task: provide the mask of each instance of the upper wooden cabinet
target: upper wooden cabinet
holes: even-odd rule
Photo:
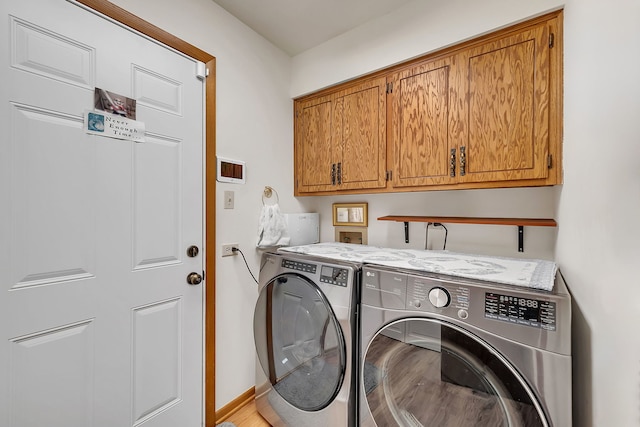
[[[327,96],[297,104],[295,122],[295,145],[294,150],[296,185],[296,192],[313,192],[331,190],[336,177],[331,173],[335,173],[334,151],[336,149],[332,143],[332,133],[333,127],[332,122],[334,101],[331,96]]]
[[[295,101],[296,195],[309,194],[361,193],[552,185],[561,183],[562,87],[561,10],[377,73],[372,76]]]
[[[457,182],[455,174],[451,173],[455,166],[455,154],[459,141],[462,102],[457,102],[456,81],[460,79],[456,74],[455,58],[447,57],[421,63],[402,71],[392,74],[388,77],[389,85],[390,117],[389,144],[392,151],[393,167],[390,172],[393,188],[451,184]]]
[[[386,187],[386,78],[379,78],[323,96],[295,103],[295,184],[296,194],[314,192],[371,189]]]
[[[463,116],[467,118],[458,148],[459,166],[458,174],[460,182],[486,182],[533,179],[546,179],[549,175],[549,153],[550,55],[551,34],[549,25],[543,23],[532,28],[462,51],[459,55],[459,64],[463,66],[461,86],[462,97],[458,100],[462,105]]]

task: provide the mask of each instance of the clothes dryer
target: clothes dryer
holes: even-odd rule
[[[254,336],[257,355],[256,372],[256,404],[258,412],[273,426],[338,427],[355,425],[356,414],[357,382],[355,377],[358,355],[356,349],[357,324],[355,307],[362,265],[351,262],[343,262],[298,253],[268,252],[263,254],[259,279],[259,294],[254,315]]]
[[[564,427],[572,425],[571,412],[571,298],[558,271],[552,292],[462,278],[373,265],[363,265],[361,304],[359,422],[361,426],[449,426]]]

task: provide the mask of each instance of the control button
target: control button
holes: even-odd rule
[[[433,306],[437,308],[442,308],[448,306],[450,302],[450,297],[447,291],[443,288],[435,287],[430,290],[429,295],[429,299]]]
[[[458,312],[458,314],[459,318],[464,320],[468,318],[469,314],[468,314],[467,310],[461,309]]]

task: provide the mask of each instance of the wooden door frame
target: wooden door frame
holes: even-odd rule
[[[205,282],[205,313],[204,326],[205,330],[204,347],[205,366],[204,371],[204,410],[205,426],[211,427],[215,426],[215,275],[215,254],[216,170],[216,146],[215,142],[216,128],[216,106],[215,102],[216,88],[216,58],[206,52],[199,49],[106,0],[74,0],[80,3],[192,58],[205,63],[208,73],[205,83],[206,100],[205,105],[205,198],[204,202],[205,210],[204,224],[205,228],[204,245],[206,278]]]

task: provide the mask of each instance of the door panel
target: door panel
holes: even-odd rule
[[[548,29],[544,24],[534,29],[471,49],[463,55],[468,74],[468,109],[469,124],[467,140],[462,144],[466,146],[466,174],[459,179],[464,182],[493,181],[546,178],[548,174],[547,157],[549,150],[549,64]]]
[[[391,135],[395,160],[395,172],[393,178],[394,187],[446,184],[455,182],[455,178],[451,176],[450,166],[451,150],[456,148],[454,120],[456,116],[457,104],[451,101],[450,93],[454,90],[455,84],[454,78],[455,70],[452,66],[452,58],[426,63],[396,74],[389,79],[393,82],[394,90],[392,96],[392,130]]]
[[[95,269],[95,253],[93,249],[96,237],[94,221],[95,155],[95,147],[85,143],[81,130],[82,122],[79,117],[54,111],[12,102],[10,118],[12,131],[7,142],[11,151],[12,162],[10,179],[14,184],[11,192],[12,220],[11,229],[13,246],[11,253],[12,289],[94,277]],[[57,158],[60,151],[72,152],[85,161],[79,163],[73,156]],[[64,205],[66,209],[51,209],[52,202]],[[33,179],[41,174],[46,180]],[[55,163],[50,162],[52,158],[58,159]]]
[[[134,207],[133,216],[134,232],[134,269],[149,268],[178,263],[181,257],[180,238],[180,193],[183,186],[181,172],[181,141],[165,136],[147,134],[145,144],[136,144],[134,154],[134,168],[133,187]]]
[[[386,165],[386,139],[385,135],[386,117],[386,103],[385,78],[380,78],[339,95],[334,113],[334,145],[338,147],[338,156],[341,184],[336,188],[342,190],[368,188],[380,188],[386,185],[385,177]]]
[[[10,380],[8,385],[11,391],[11,417],[8,426],[35,426],[40,425],[73,426],[93,425],[92,417],[94,410],[94,403],[86,398],[94,389],[93,369],[95,328],[92,319],[77,324],[64,326],[23,337],[18,337],[10,340]]]
[[[89,89],[93,89],[95,76],[95,49],[91,47],[36,25],[12,16],[10,20],[11,32],[13,36],[11,40],[11,63],[12,67],[70,84]]]
[[[133,67],[133,78],[134,82],[133,91],[134,96],[139,105],[147,106],[162,111],[178,115],[182,114],[182,83],[174,80],[169,77],[160,75],[135,64]]]
[[[296,162],[298,170],[297,187],[299,192],[312,192],[332,189],[332,164],[336,162],[334,150],[332,143],[332,109],[333,103],[328,96],[311,102],[301,104],[297,109],[299,116],[296,143]]]
[[[180,323],[182,303],[179,299],[175,299],[133,309],[133,401],[134,425],[141,423],[150,417],[177,403],[182,396],[180,384],[181,354],[179,350],[181,337]]]
[[[203,82],[197,78],[195,61],[65,0],[8,0],[0,5],[0,30],[10,38],[0,45],[0,66],[5,83],[0,88],[0,125],[7,133],[0,144],[0,304],[0,425],[13,427],[48,426],[200,426],[202,422],[202,286],[187,285],[187,274],[203,270],[202,256],[188,258],[185,251],[191,245],[202,247],[202,224]],[[95,86],[137,99],[137,120],[146,124],[145,142],[139,143],[90,135],[83,130],[84,112],[93,108]]]

